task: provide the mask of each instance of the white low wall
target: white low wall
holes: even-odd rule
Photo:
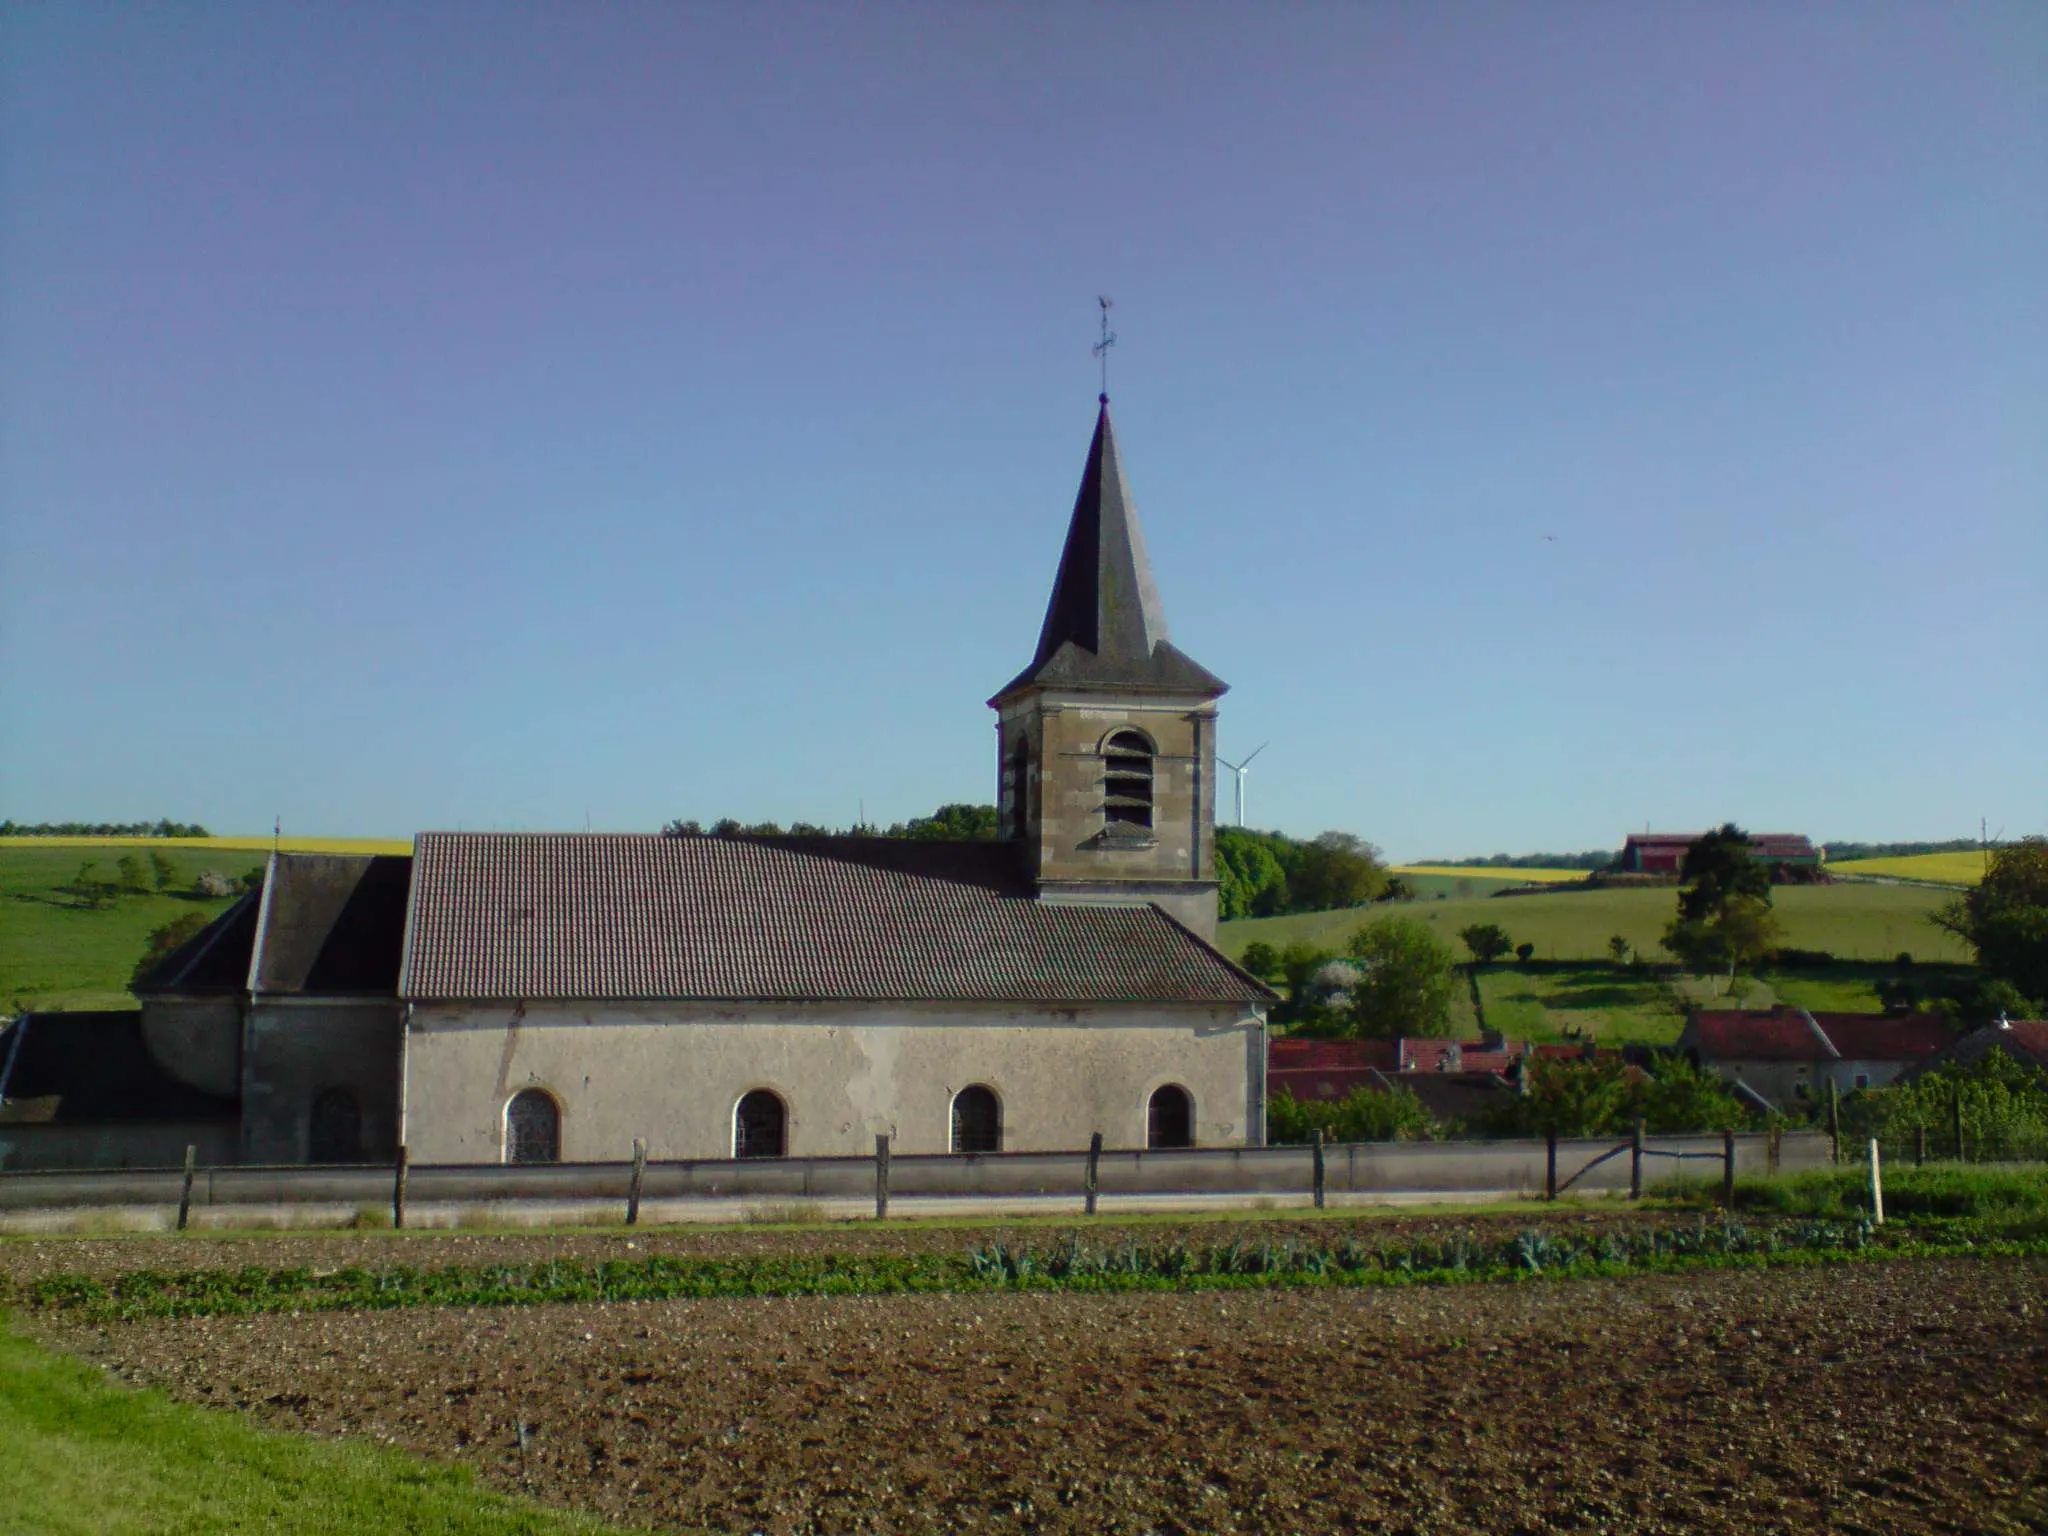
[[[1547,1143],[1528,1141],[1355,1144],[1325,1148],[1325,1187],[1331,1194],[1542,1193],[1546,1183]],[[1308,1196],[1313,1188],[1313,1151],[1305,1146],[1158,1151],[1104,1150],[1097,1165],[1102,1198],[1179,1195]],[[872,1156],[748,1161],[700,1160],[648,1163],[641,1188],[644,1202],[872,1200],[877,1168]],[[1088,1152],[1071,1150],[977,1156],[901,1155],[891,1157],[891,1198],[989,1199],[1080,1195],[1086,1183]],[[413,1165],[407,1176],[408,1203],[482,1205],[513,1201],[626,1200],[629,1162],[542,1165]],[[191,1193],[194,1207],[388,1206],[394,1192],[394,1168],[216,1167],[199,1170]],[[181,1169],[0,1173],[0,1210],[175,1205],[181,1196]],[[1723,1170],[1720,1136],[1654,1137],[1646,1141],[1645,1185],[1677,1177],[1718,1178]],[[1831,1146],[1824,1134],[1802,1133],[1779,1137],[1776,1167],[1787,1172],[1828,1166]],[[1617,1192],[1630,1185],[1630,1156],[1624,1151],[1577,1179],[1571,1192]],[[1559,1185],[1617,1142],[1607,1138],[1558,1142]],[[1770,1136],[1750,1134],[1735,1137],[1737,1174],[1760,1174],[1771,1170]]]

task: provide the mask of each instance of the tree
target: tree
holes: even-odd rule
[[[1709,921],[1681,919],[1676,917],[1668,924],[1661,937],[1661,946],[1674,956],[1685,969],[1697,975],[1718,974],[1729,962],[1727,949],[1716,926]]]
[[[2009,984],[2026,998],[2048,1006],[2048,839],[2035,835],[1997,850],[1980,884],[1933,914],[1933,922],[1968,942],[1976,951],[1979,965],[1991,978]]]
[[[1524,942],[1515,946],[1515,953],[1519,963],[1526,966],[1533,960],[1535,949],[1534,943]]]
[[[1249,916],[1271,915],[1284,911],[1288,904],[1288,884],[1286,874],[1272,847],[1270,836],[1234,828],[1216,829],[1216,855],[1219,884],[1219,914],[1225,920]]]
[[[1289,896],[1300,909],[1331,910],[1362,905],[1372,900],[1384,887],[1387,876],[1377,848],[1352,834],[1333,831],[1324,833],[1300,850],[1296,866],[1288,871]]]
[[[1751,858],[1749,836],[1732,821],[1694,841],[1685,853],[1680,871],[1682,888],[1678,900],[1679,917],[1686,921],[1710,921],[1719,916],[1729,899],[1739,895],[1755,896],[1768,906],[1770,899],[1770,875],[1768,867]]]
[[[1609,937],[1608,950],[1611,958],[1616,965],[1623,965],[1628,962],[1632,951],[1632,946],[1627,938],[1619,934]]]
[[[1752,895],[1742,894],[1729,898],[1714,925],[1728,958],[1731,982],[1736,970],[1751,970],[1778,945],[1782,936],[1782,929],[1769,903]]]
[[[1350,940],[1346,950],[1361,971],[1344,1011],[1349,1032],[1359,1037],[1388,1038],[1404,1035],[1426,1036],[1445,1033],[1459,986],[1455,955],[1425,922],[1405,917],[1392,917],[1361,927]]]
[[[206,928],[212,919],[204,911],[192,911],[183,914],[148,934],[144,951],[131,973],[129,987],[132,992],[139,986],[148,972]]]
[[[1263,941],[1253,941],[1247,945],[1239,961],[1240,968],[1258,979],[1270,981],[1280,973],[1280,956],[1272,945]]]
[[[1734,1129],[1746,1123],[1750,1117],[1742,1105],[1717,1077],[1695,1066],[1687,1056],[1674,1053],[1659,1060],[1653,1077],[1635,1093],[1632,1110],[1644,1119],[1649,1133],[1668,1134]]]
[[[1474,924],[1464,927],[1458,935],[1477,964],[1488,964],[1497,960],[1511,949],[1512,941],[1506,930],[1497,924]]]
[[[248,894],[261,893],[265,879],[265,865],[252,866],[241,878],[238,886],[242,892]]]
[[[1563,1136],[1593,1135],[1617,1130],[1632,1120],[1633,1094],[1626,1067],[1617,1056],[1586,1058],[1524,1058],[1525,1092],[1502,1096],[1485,1117],[1487,1128],[1497,1135],[1518,1136],[1553,1133]]]
[[[97,867],[97,861],[88,860],[82,862],[70,890],[83,907],[97,910],[113,905],[119,890],[118,884],[99,880],[94,873]]]
[[[999,828],[998,811],[994,805],[979,805],[964,803],[950,803],[941,806],[931,816],[918,818],[891,828],[889,835],[915,840],[990,841],[998,838]]]
[[[118,885],[124,893],[145,894],[151,889],[145,866],[141,858],[131,853],[119,858],[116,865]]]
[[[172,861],[159,851],[152,850],[149,856],[155,890],[161,892],[168,889],[176,877],[176,868]]]

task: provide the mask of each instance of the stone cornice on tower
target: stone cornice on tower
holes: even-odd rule
[[[1097,423],[1033,663],[998,691],[991,704],[1025,688],[1099,689],[1187,694],[1213,700],[1229,686],[1172,645],[1133,501],[1122,470],[1105,394],[1101,400]]]

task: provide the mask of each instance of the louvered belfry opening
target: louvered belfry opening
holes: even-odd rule
[[[559,1162],[561,1154],[560,1132],[561,1122],[560,1109],[553,1097],[541,1089],[526,1089],[515,1095],[508,1105],[506,1113],[506,1162],[517,1164],[545,1164]]]
[[[786,1107],[777,1095],[767,1090],[753,1090],[742,1097],[735,1111],[734,1156],[743,1159],[771,1159],[786,1156]]]
[[[1193,1146],[1194,1109],[1191,1095],[1184,1089],[1174,1084],[1157,1089],[1151,1097],[1148,1108],[1148,1149],[1188,1148]]]
[[[1150,742],[1136,731],[1120,731],[1111,736],[1105,745],[1104,805],[1106,821],[1150,829],[1153,825],[1153,750]]]
[[[312,1102],[309,1128],[308,1161],[317,1164],[359,1163],[363,1158],[361,1107],[356,1095],[345,1087],[330,1087],[320,1091]]]
[[[994,1091],[985,1085],[971,1085],[955,1096],[952,1112],[952,1151],[956,1154],[996,1153],[1001,1150],[1001,1105]]]

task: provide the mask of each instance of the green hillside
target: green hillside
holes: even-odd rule
[[[1675,910],[1675,890],[1669,886],[1626,889],[1576,890],[1521,896],[1448,898],[1231,922],[1221,926],[1218,946],[1235,959],[1255,939],[1280,947],[1299,939],[1336,949],[1362,924],[1400,914],[1427,921],[1457,948],[1456,933],[1470,923],[1496,923],[1506,928],[1516,943],[1533,942],[1539,960],[1606,959],[1611,935],[1624,936],[1645,958],[1664,959],[1657,940]],[[1966,946],[1926,920],[1948,897],[1935,889],[1858,883],[1817,886],[1784,886],[1774,890],[1774,904],[1789,947],[1827,951],[1844,960],[1888,960],[1909,951],[1917,960],[1967,962],[1973,958]]]
[[[66,891],[86,859],[95,861],[94,879],[113,880],[117,859],[125,852],[137,852],[147,867],[149,849],[0,845],[0,1009],[10,1009],[18,1001],[34,1008],[101,1009],[135,1006],[126,983],[151,931],[191,911],[214,916],[231,904],[231,898],[201,899],[184,894],[201,871],[214,870],[234,880],[264,861],[262,853],[218,848],[163,847],[175,872],[169,892],[119,896],[112,906],[91,910]]]

